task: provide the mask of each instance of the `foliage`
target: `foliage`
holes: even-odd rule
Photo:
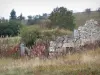
[[[21,12],[20,17],[19,15],[17,19],[21,21],[25,19],[25,18],[22,14]]]
[[[27,24],[30,25],[37,24],[42,20],[44,20],[48,18],[48,16],[45,12],[43,15],[37,15],[33,16],[29,15],[28,17],[28,21]]]
[[[29,15],[28,18],[28,22],[27,23],[28,25],[32,25],[33,24],[33,20],[31,15]]]
[[[49,40],[47,41],[52,40],[56,37],[54,36],[59,36],[64,35],[72,33],[71,32],[67,30],[55,28],[56,29],[50,29],[46,28],[48,29],[44,28],[46,29],[40,27],[39,25],[35,25],[33,26],[27,26],[29,27],[25,26],[25,27],[21,29],[20,34],[22,38],[22,39],[26,44],[27,45],[33,45],[36,41],[37,39],[41,39],[45,41]]]
[[[73,15],[75,18],[76,27],[78,27],[84,25],[87,20],[93,19],[97,21],[100,19],[100,15],[99,12],[95,11],[91,11],[91,14],[87,14],[86,12],[81,12],[73,13]]]
[[[18,53],[16,53],[12,54],[11,52],[13,48],[18,44],[19,44],[21,38],[19,37],[4,37],[6,38],[0,37],[0,56],[7,57],[5,56],[18,57]],[[12,55],[9,54],[11,53]]]
[[[53,26],[57,26],[61,28],[65,28],[71,30],[73,30],[75,28],[74,19],[74,18],[71,11],[67,10],[67,8],[61,7],[58,8],[58,7],[54,9],[50,15],[49,19],[50,19]]]
[[[100,6],[97,11],[98,12],[100,13]]]
[[[10,14],[10,19],[8,20],[4,19],[6,18],[1,18],[0,21],[0,36],[15,36],[19,34],[19,31],[22,25],[21,22],[22,18],[23,20],[24,18],[22,15],[22,13],[18,18],[17,20],[16,11],[13,9]]]
[[[20,22],[12,20],[8,21],[10,22],[1,22],[0,25],[0,36],[3,36],[1,35],[6,36],[8,35],[9,36],[14,36],[18,35],[19,31],[19,29],[20,29],[22,25],[21,26]]]
[[[42,19],[38,21],[38,24],[43,28],[51,28],[51,21],[48,19]]]
[[[97,11],[99,14],[99,19],[100,17],[100,6]],[[99,21],[100,23],[100,18]]]
[[[8,22],[8,20],[3,17],[0,18],[0,23]]]
[[[40,33],[38,28],[36,27],[28,26],[30,27],[23,27],[20,32],[22,39],[22,41],[24,41],[26,45],[31,46],[29,45],[34,45],[34,44],[36,40],[36,39],[40,38]]]
[[[89,15],[91,13],[91,9],[90,8],[86,8],[88,9],[85,9],[85,12]]]
[[[13,9],[10,14],[10,20],[16,20],[16,11]]]
[[[84,53],[76,53],[71,55],[67,55],[64,57],[60,57],[57,59],[50,59],[40,60],[36,58],[30,60],[24,59],[21,60],[21,59],[14,60],[10,58],[11,59],[7,58],[9,59],[4,58],[0,59],[0,75],[100,75],[100,63],[99,65],[100,61],[100,48],[97,49],[93,51],[93,50],[82,52]],[[83,62],[84,61],[86,62]]]

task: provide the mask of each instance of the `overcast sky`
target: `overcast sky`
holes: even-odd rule
[[[100,8],[100,0],[0,0],[0,17],[10,18],[9,17],[10,13],[12,9],[15,9],[17,16],[21,13],[25,16],[25,17],[29,15],[33,15],[45,13],[50,13],[54,8],[58,6],[58,7],[63,6],[69,9],[69,10],[73,10],[75,12],[83,11],[87,8],[91,8],[92,10],[96,10],[99,6]]]

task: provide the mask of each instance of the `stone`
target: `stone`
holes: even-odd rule
[[[78,29],[75,29],[73,33],[71,35],[67,35],[56,37],[56,40],[55,41],[51,41],[50,44],[49,52],[50,51],[56,51],[54,50],[58,51],[57,50],[61,52],[60,50],[63,50],[63,48],[67,47],[65,48],[70,47],[77,47],[85,45],[87,43],[91,43],[92,41],[92,43],[96,41],[96,40],[100,40],[100,28],[97,21],[96,21],[92,19],[87,21],[86,21],[85,25],[78,27]]]

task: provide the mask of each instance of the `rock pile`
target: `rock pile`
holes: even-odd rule
[[[100,40],[100,28],[97,21],[95,21],[92,19],[88,21],[87,21],[84,26],[80,26],[78,29],[76,34],[74,34],[74,37],[80,40],[81,41],[81,45],[82,44],[88,43],[86,42],[92,43],[97,40]]]
[[[81,26],[77,29],[75,29],[72,35],[67,35],[59,37],[56,37],[58,38],[54,41],[51,41],[50,44],[49,51],[55,51],[60,49],[61,50],[65,49],[64,48],[79,47],[81,45],[85,45],[88,41],[88,43],[92,43],[97,40],[100,40],[100,28],[97,21],[96,21],[92,19],[88,21],[86,21],[85,25]]]

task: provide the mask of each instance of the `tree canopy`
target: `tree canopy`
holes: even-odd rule
[[[20,29],[22,25],[21,24],[21,23],[17,18],[15,10],[13,9],[10,14],[10,19],[8,20],[4,18],[1,18],[0,21],[0,36],[14,36],[18,35]],[[21,14],[20,16],[20,20],[21,20],[23,16]]]
[[[6,22],[4,22],[0,23],[0,36],[3,36],[1,35],[6,36],[8,35],[9,36],[14,36],[18,35],[21,25],[20,22],[14,21],[10,20],[12,21]]]
[[[58,9],[58,7],[54,9],[50,15],[49,18],[50,19],[53,26],[57,26],[63,28],[70,29],[68,30],[73,30],[75,26],[74,22],[74,18],[72,14],[72,11],[67,10],[67,8],[63,7],[59,7]]]
[[[88,9],[85,9],[85,12],[89,15],[91,13],[91,9],[90,8],[86,8]]]
[[[10,14],[10,20],[16,20],[16,11],[13,9]]]

